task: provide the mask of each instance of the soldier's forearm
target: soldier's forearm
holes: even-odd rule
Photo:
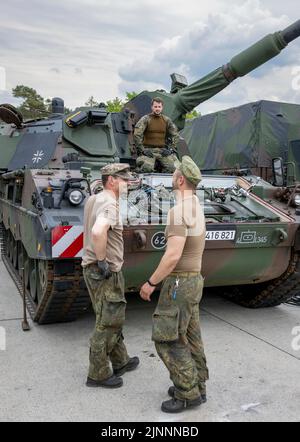
[[[180,257],[179,258],[177,254],[171,254],[166,252],[156,270],[151,277],[150,280],[153,285],[157,285],[165,279],[174,270],[178,262]]]
[[[135,146],[137,151],[143,151],[143,138],[142,138],[135,136],[134,139]]]
[[[97,234],[93,235],[93,241],[94,251],[97,258],[97,260],[101,261],[106,259],[107,239],[107,231],[103,231],[99,234]]]
[[[177,152],[177,142],[173,142],[175,141],[171,142],[170,141],[169,148],[170,148]]]
[[[179,136],[177,135],[173,135],[170,140],[171,141],[170,143],[170,147],[173,148],[176,152],[177,150],[177,145],[179,141]]]

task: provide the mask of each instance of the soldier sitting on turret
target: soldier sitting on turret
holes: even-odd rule
[[[137,172],[148,173],[158,171],[168,173],[173,173],[175,169],[174,163],[177,158],[176,148],[179,138],[177,127],[173,123],[170,118],[162,114],[163,110],[163,100],[155,97],[152,101],[152,113],[141,118],[136,125],[134,135],[134,139],[138,157],[137,160]]]

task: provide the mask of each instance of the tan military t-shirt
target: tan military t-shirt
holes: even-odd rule
[[[84,216],[84,252],[82,262],[83,267],[97,262],[97,258],[93,248],[92,233],[92,229],[98,217],[104,218],[108,219],[111,227],[108,231],[106,258],[112,272],[119,272],[123,266],[124,258],[123,227],[119,214],[119,203],[109,191],[104,190],[98,194],[90,197],[85,205]]]
[[[170,211],[168,215],[168,224],[166,230],[166,235],[167,239],[173,236],[186,237],[186,241],[182,255],[174,271],[177,272],[200,272],[202,265],[202,258],[205,245],[206,229],[204,213],[199,201],[196,195],[191,195],[178,202]]]

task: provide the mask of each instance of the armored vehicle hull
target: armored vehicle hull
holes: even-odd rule
[[[3,175],[1,191],[6,196],[0,198],[3,249],[2,253],[4,261],[17,284],[21,286],[24,272],[27,302],[33,319],[40,324],[73,320],[88,309],[90,301],[82,276],[80,259],[83,251],[83,207],[71,208],[66,200],[59,205],[61,191],[71,171],[41,169]],[[250,186],[249,182],[241,178],[206,176],[198,189],[197,194],[204,207],[207,225],[207,232],[203,271],[206,287],[221,287],[236,301],[251,307],[261,307],[277,305],[294,296],[299,289],[300,280],[298,276],[298,252],[294,244],[298,229],[298,223],[280,208],[267,203],[255,194],[247,193]],[[159,262],[165,247],[164,231],[168,209],[175,203],[171,189],[171,177],[166,175],[146,175],[133,182],[127,200],[121,202],[124,226],[125,256],[124,272],[127,292],[136,292]],[[44,191],[52,185],[53,205],[44,206],[49,197]],[[82,175],[77,171],[73,171],[71,180],[84,182]],[[17,188],[21,183],[25,191],[19,200]],[[87,199],[89,193],[88,185],[81,190]]]

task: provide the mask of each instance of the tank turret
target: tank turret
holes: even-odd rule
[[[268,35],[248,48],[232,58],[230,62],[220,67],[194,83],[188,86],[185,78],[176,74],[172,74],[172,85],[171,94],[163,91],[148,92],[144,91],[126,105],[136,112],[137,118],[149,112],[151,99],[155,96],[161,97],[165,103],[165,113],[170,116],[179,129],[183,128],[185,120],[185,115],[203,102],[213,97],[224,89],[238,77],[243,77],[281,53],[281,52],[287,45],[300,36],[300,19],[293,24],[282,31],[277,32]]]
[[[190,85],[182,75],[176,74],[171,74],[172,82],[171,92],[161,91],[144,91],[126,104],[121,112],[110,113],[102,104],[95,108],[82,107],[77,109],[70,115],[64,116],[64,101],[58,97],[52,100],[52,115],[43,121],[23,122],[22,115],[11,105],[0,105],[0,118],[3,122],[0,126],[0,146],[6,146],[0,150],[6,154],[0,158],[0,170],[8,171],[25,167],[39,168],[44,167],[63,167],[78,168],[79,165],[99,170],[101,166],[111,162],[122,161],[135,164],[132,155],[134,148],[133,129],[136,122],[142,116],[148,113],[151,107],[151,100],[157,96],[165,100],[164,113],[172,119],[179,129],[184,129],[186,114],[203,102],[209,99],[224,89],[237,78],[244,76],[276,56],[291,42],[300,36],[300,19],[284,30],[268,35],[241,53],[233,57],[231,61]]]

